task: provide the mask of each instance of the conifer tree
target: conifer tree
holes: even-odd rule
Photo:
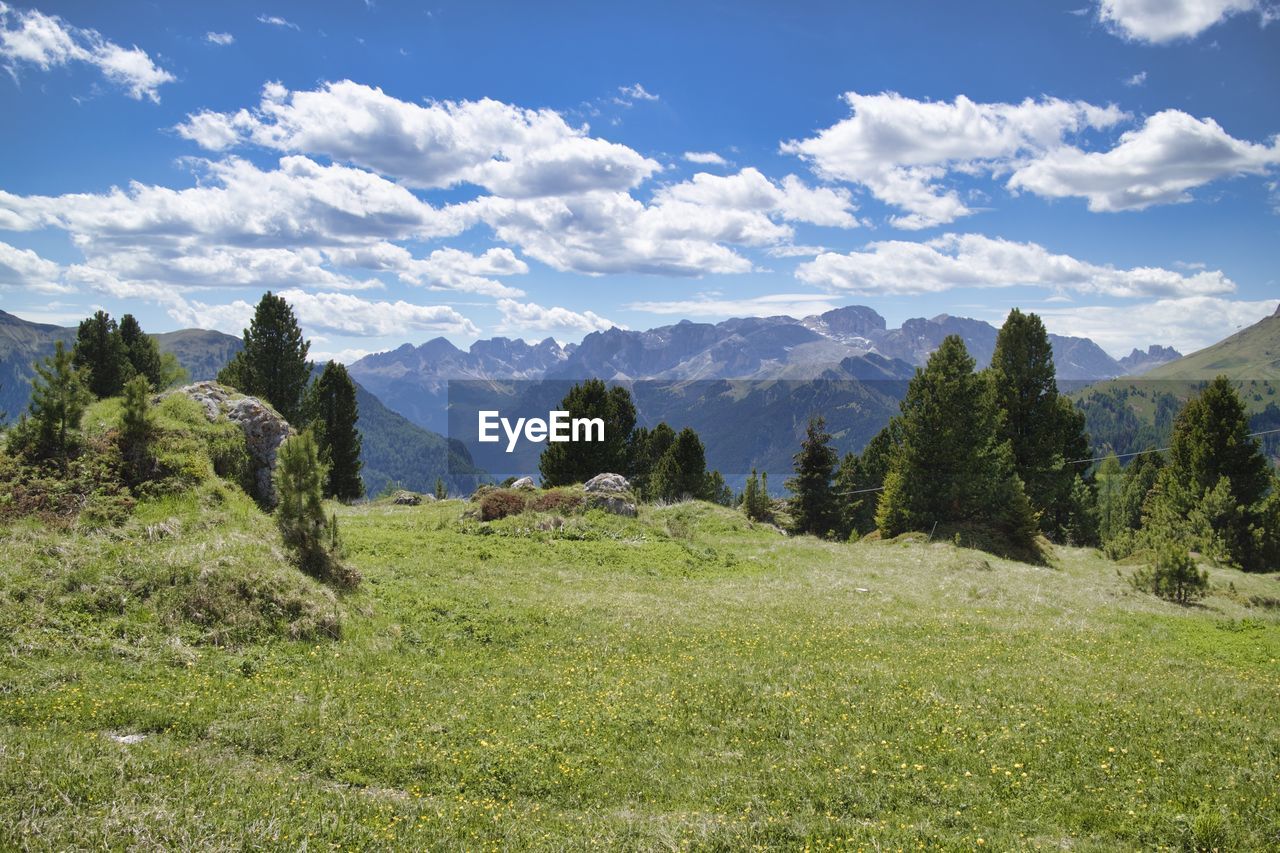
[[[1009,441],[1016,469],[1033,508],[1039,515],[1041,530],[1055,538],[1063,538],[1074,511],[1073,488],[1078,469],[1065,463],[1088,456],[1088,439],[1084,431],[1085,416],[1058,394],[1052,349],[1045,326],[1036,314],[1025,314],[1015,308],[1009,315],[998,334],[990,370],[995,404],[1001,414],[999,438]]]
[[[826,431],[825,419],[816,415],[809,420],[800,451],[793,456],[795,476],[787,481],[786,486],[794,495],[790,503],[793,530],[798,533],[806,533],[823,537],[835,532],[840,522],[832,483],[838,456],[830,444],[832,436]]]
[[[448,490],[443,478],[438,476],[436,479],[434,491],[434,496],[439,500],[445,500],[448,496]]]
[[[98,398],[117,396],[122,392],[124,385],[134,373],[117,323],[104,311],[99,310],[91,317],[85,319],[79,325],[72,357],[74,366],[84,371],[87,384],[91,393]]]
[[[601,418],[604,423],[604,441],[576,441],[548,443],[540,458],[539,471],[544,487],[562,486],[585,481],[601,473],[622,473],[628,470],[629,450],[636,419],[636,410],[629,391],[620,385],[609,389],[600,379],[591,379],[573,386],[560,403],[559,409],[570,412],[570,418]]]
[[[355,386],[345,366],[330,360],[310,390],[308,403],[322,460],[327,467],[324,495],[344,501],[356,500],[364,495],[364,487],[360,475],[361,467],[361,436],[356,425],[359,417]]]
[[[1263,541],[1262,509],[1270,481],[1270,469],[1257,441],[1248,436],[1249,425],[1243,404],[1227,377],[1219,376],[1197,397],[1189,401],[1175,420],[1168,465],[1160,474],[1147,504],[1148,514],[1145,535],[1151,541],[1170,540],[1199,551],[1220,562],[1251,570],[1264,569],[1268,543]]]
[[[259,302],[249,326],[243,334],[244,347],[218,375],[218,381],[234,387],[244,393],[264,398],[290,423],[299,423],[310,370],[307,358],[310,344],[303,337],[292,308],[285,299],[268,291]]]
[[[119,332],[125,355],[131,366],[133,374],[144,376],[155,391],[165,387],[165,369],[158,346],[154,338],[144,333],[135,317],[131,314],[124,314],[119,322]]]
[[[156,431],[155,417],[149,401],[150,385],[145,375],[139,374],[125,384],[119,435],[119,443],[127,480],[133,486],[146,480],[154,460],[152,448]]]
[[[30,420],[23,418],[16,427],[11,444],[25,454],[38,458],[58,460],[65,467],[67,461],[79,446],[81,419],[92,398],[81,371],[74,367],[71,353],[67,352],[62,341],[56,341],[53,355],[34,365],[36,375],[32,381],[32,393],[29,405]]]
[[[1014,469],[1012,452],[1007,441],[997,438],[998,418],[985,380],[973,372],[974,364],[959,336],[949,336],[911,381],[901,407],[901,442],[894,453],[877,510],[877,525],[887,537],[910,531],[933,530],[936,525],[948,534],[964,532],[975,539],[975,544],[1027,555],[1035,554],[1035,517]]]
[[[675,443],[676,433],[667,423],[661,422],[651,430],[644,427],[635,427],[628,448],[629,462],[627,470],[627,476],[633,487],[644,500],[653,500],[651,479],[658,462],[670,447]]]
[[[667,501],[686,499],[711,499],[705,461],[705,449],[695,430],[685,427],[675,438],[654,467],[649,488],[654,498]]]
[[[344,586],[354,586],[359,580],[359,574],[341,562],[336,517],[326,517],[323,506],[322,490],[326,475],[325,467],[319,458],[317,442],[309,429],[287,439],[279,448],[274,478],[278,501],[275,512],[277,524],[284,542],[295,554],[300,568],[312,576]]]
[[[756,521],[770,521],[772,517],[770,506],[770,501],[756,469],[753,468],[744,488],[742,500],[742,508],[745,515],[749,518]]]
[[[1103,543],[1113,540],[1124,528],[1124,520],[1122,514],[1122,503],[1124,488],[1124,473],[1116,456],[1112,454],[1103,459],[1095,477],[1098,513],[1099,537]]]

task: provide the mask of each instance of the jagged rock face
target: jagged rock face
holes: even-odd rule
[[[622,475],[614,473],[602,473],[593,477],[584,484],[584,490],[589,493],[609,493],[628,492],[632,489],[629,481]]]
[[[1126,375],[1137,376],[1182,357],[1182,354],[1173,348],[1156,345],[1151,345],[1145,353],[1136,348],[1127,356],[1119,360],[1119,364],[1124,370]]]
[[[268,506],[274,506],[276,502],[273,477],[278,449],[283,442],[295,432],[291,425],[267,403],[257,398],[241,394],[215,382],[207,381],[186,386],[167,393],[186,395],[202,406],[207,417],[212,423],[223,417],[239,425],[244,435],[247,449],[255,465],[254,477],[255,497]]]

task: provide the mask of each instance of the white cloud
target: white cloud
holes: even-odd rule
[[[829,295],[782,293],[757,297],[734,299],[702,298],[691,300],[657,301],[645,301],[630,303],[626,307],[630,310],[666,315],[677,315],[685,317],[757,317],[782,315],[799,318],[832,310],[838,306]]]
[[[523,296],[523,291],[503,284],[492,277],[528,273],[528,266],[508,248],[491,248],[479,256],[449,247],[434,250],[427,258],[416,258],[404,247],[388,243],[378,243],[366,246],[326,250],[325,254],[337,265],[393,273],[403,282],[436,290],[452,290],[496,297]]]
[[[156,65],[149,55],[138,47],[126,48],[105,39],[96,30],[79,28],[54,15],[46,15],[37,10],[17,10],[0,1],[0,59],[15,78],[20,65],[34,65],[43,71],[77,62],[94,66],[111,82],[123,87],[133,99],[147,98],[159,102],[158,87],[176,79],[172,74]]]
[[[1038,310],[1050,332],[1062,335],[1089,337],[1115,357],[1127,355],[1134,348],[1144,349],[1154,343],[1171,346],[1184,353],[1190,353],[1208,346],[1270,315],[1275,309],[1277,301],[1238,301],[1209,296],[1188,296],[1119,307],[1089,306]],[[1134,316],[1141,317],[1141,323],[1134,322]]]
[[[314,345],[318,338],[312,337],[313,346],[309,352],[309,358],[318,363],[324,363],[330,361],[334,361],[345,365],[349,365],[379,350],[373,350],[358,348],[347,348],[335,351],[317,349]]]
[[[906,213],[891,220],[899,228],[918,229],[946,223],[972,213],[955,190],[940,183],[951,172],[973,174],[1005,172],[1023,157],[1036,156],[1061,144],[1065,136],[1089,128],[1107,128],[1124,119],[1126,114],[1114,106],[1098,107],[1084,102],[1045,98],[1017,103],[976,103],[961,95],[952,102],[919,101],[894,93],[867,95],[851,92],[844,95],[853,115],[807,139],[784,142],[780,150],[807,159],[821,177],[865,185],[877,199]]]
[[[267,84],[258,108],[230,113],[199,112],[177,127],[178,133],[211,150],[222,150],[235,144],[253,144],[280,151],[318,154],[363,166],[416,187],[436,189],[471,183],[508,197],[535,197],[632,188],[662,168],[658,163],[625,146],[587,135],[587,129],[570,127],[556,111],[523,109],[492,100],[430,103],[424,106],[399,100],[378,89],[342,80],[309,92],[291,92],[278,84]]]
[[[211,31],[206,33],[205,39],[208,43],[220,46],[224,46],[232,44],[235,40],[233,35],[228,33],[215,32]]]
[[[298,25],[279,16],[261,14],[256,18],[259,22],[267,25],[284,28],[289,28],[299,32],[300,28]]]
[[[727,166],[728,162],[724,157],[717,153],[713,152],[699,152],[689,151],[682,155],[684,160],[691,163],[703,165],[708,165]]]
[[[561,330],[583,332],[603,331],[613,327],[625,328],[590,311],[577,312],[561,307],[546,308],[535,303],[520,303],[511,299],[499,299],[497,306],[502,315],[501,330],[509,332],[535,331],[542,332]]]
[[[794,175],[787,175],[780,185],[773,183],[755,168],[745,168],[735,175],[721,176],[698,172],[691,180],[663,188],[654,195],[656,206],[672,201],[725,210],[776,213],[783,219],[844,228],[856,227],[859,223],[852,213],[853,207],[848,191],[840,188],[808,187]]]
[[[623,86],[617,87],[621,97],[615,99],[615,101],[626,106],[630,106],[633,101],[655,101],[659,100],[659,96],[649,92],[639,83],[628,86]]]
[[[871,295],[938,293],[961,287],[1039,286],[1057,292],[1089,293],[1118,297],[1174,297],[1216,295],[1234,292],[1235,284],[1220,271],[1203,271],[1188,275],[1157,267],[1118,268],[1095,264],[1068,255],[1054,254],[1036,243],[1021,243],[974,234],[949,234],[924,242],[894,241],[872,242],[864,251],[841,254],[827,252],[797,267],[796,276],[803,282],[836,290]]]
[[[32,250],[21,249],[0,241],[0,287],[17,287],[41,293],[67,293],[75,290],[63,281],[63,270],[58,263],[45,259]]]
[[[1280,162],[1280,138],[1268,146],[1235,139],[1212,119],[1197,119],[1179,110],[1166,110],[1149,117],[1141,128],[1124,133],[1115,147],[1105,152],[1088,152],[1066,145],[1016,170],[1008,182],[1011,189],[1024,189],[1049,197],[1081,196],[1087,198],[1090,211],[1139,210],[1153,205],[1190,201],[1189,190],[1218,179],[1249,174],[1262,174]]]
[[[449,334],[476,335],[480,331],[474,324],[451,307],[417,305],[400,300],[394,302],[366,300],[349,293],[313,293],[297,289],[286,289],[277,293],[291,304],[304,331],[317,330],[352,336],[372,337],[393,336],[425,331]],[[253,314],[254,306],[242,299],[226,304],[214,304],[177,298],[168,310],[168,315],[180,324],[217,329],[234,334],[244,328]]]
[[[1140,71],[1123,80],[1124,85],[1131,87],[1139,87],[1145,84],[1148,75],[1146,71]]]
[[[1131,40],[1162,44],[1185,38],[1192,38],[1232,15],[1252,11],[1262,11],[1260,0],[1099,0],[1097,17],[1120,35]]]

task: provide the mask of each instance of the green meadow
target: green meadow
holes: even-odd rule
[[[96,529],[14,520],[0,534],[0,848],[577,849],[1273,849],[1280,846],[1280,600],[1275,576],[1211,570],[1212,593],[1197,607],[1182,608],[1132,590],[1127,567],[1087,550],[1058,549],[1045,567],[1015,563],[924,537],[847,545],[793,537],[706,503],[641,508],[639,517],[519,515],[486,524],[469,518],[462,500],[404,507],[380,502],[336,509],[349,560],[365,577],[357,592],[338,595],[287,567],[271,519],[215,477],[183,493],[141,502],[124,524]]]

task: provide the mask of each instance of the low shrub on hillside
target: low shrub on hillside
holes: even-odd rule
[[[490,521],[503,518],[523,512],[526,507],[526,496],[518,491],[507,489],[496,489],[485,492],[479,499],[480,519],[484,521]]]
[[[556,489],[538,493],[529,502],[528,507],[537,512],[550,512],[565,515],[575,513],[583,506],[584,496],[580,492]]]
[[[1187,605],[1203,597],[1208,592],[1208,572],[1198,568],[1186,547],[1170,542],[1161,542],[1156,549],[1154,563],[1139,570],[1132,577],[1133,587],[1179,604]]]

